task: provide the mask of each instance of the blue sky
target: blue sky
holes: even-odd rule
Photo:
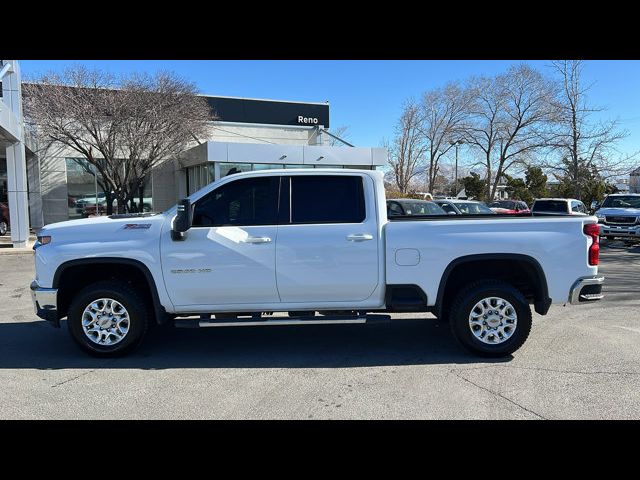
[[[423,61],[352,61],[348,60],[332,61],[189,61],[183,60],[167,61],[54,61],[22,60],[23,76],[37,75],[52,70],[62,70],[67,65],[78,63],[116,73],[164,70],[172,70],[195,83],[203,94],[317,102],[330,101],[331,127],[349,126],[349,140],[357,146],[379,146],[383,138],[391,138],[404,100],[409,97],[418,97],[426,90],[440,86],[451,80],[462,80],[472,75],[489,75],[505,71],[509,65],[520,61],[451,60]],[[604,118],[619,118],[630,134],[619,146],[622,152],[631,153],[640,150],[640,61],[586,61],[583,80],[593,85],[588,95],[593,104],[607,107]],[[551,73],[548,61],[527,61],[542,72]]]

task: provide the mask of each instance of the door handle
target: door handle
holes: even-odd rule
[[[271,238],[267,237],[248,237],[242,241],[246,243],[256,244],[265,243],[269,243],[271,242]]]
[[[354,241],[358,242],[370,240],[373,240],[373,235],[369,234],[350,234],[345,238],[349,241]]]

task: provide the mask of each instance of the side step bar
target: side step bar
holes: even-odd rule
[[[391,321],[391,315],[370,314],[365,316],[325,316],[303,317],[266,317],[262,320],[257,320],[251,316],[245,320],[235,320],[227,321],[223,320],[217,321],[193,319],[174,320],[174,326],[181,328],[230,327],[261,326],[279,326],[302,325],[346,324],[381,323]]]

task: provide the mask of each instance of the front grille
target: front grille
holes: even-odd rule
[[[609,224],[632,225],[636,223],[637,219],[637,217],[633,216],[605,216],[606,222],[608,224]]]

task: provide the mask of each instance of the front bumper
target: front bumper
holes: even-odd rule
[[[640,238],[640,225],[618,226],[612,226],[605,223],[600,223],[600,236],[628,237],[635,238]]]
[[[35,279],[30,286],[31,294],[34,305],[34,309],[37,316],[52,323],[56,327],[60,327],[60,325],[57,308],[57,289],[47,288],[40,287]]]
[[[602,299],[604,295],[602,293],[602,286],[604,282],[604,276],[593,276],[591,277],[583,277],[577,280],[572,287],[569,294],[569,302],[572,304],[582,304],[597,301]]]

